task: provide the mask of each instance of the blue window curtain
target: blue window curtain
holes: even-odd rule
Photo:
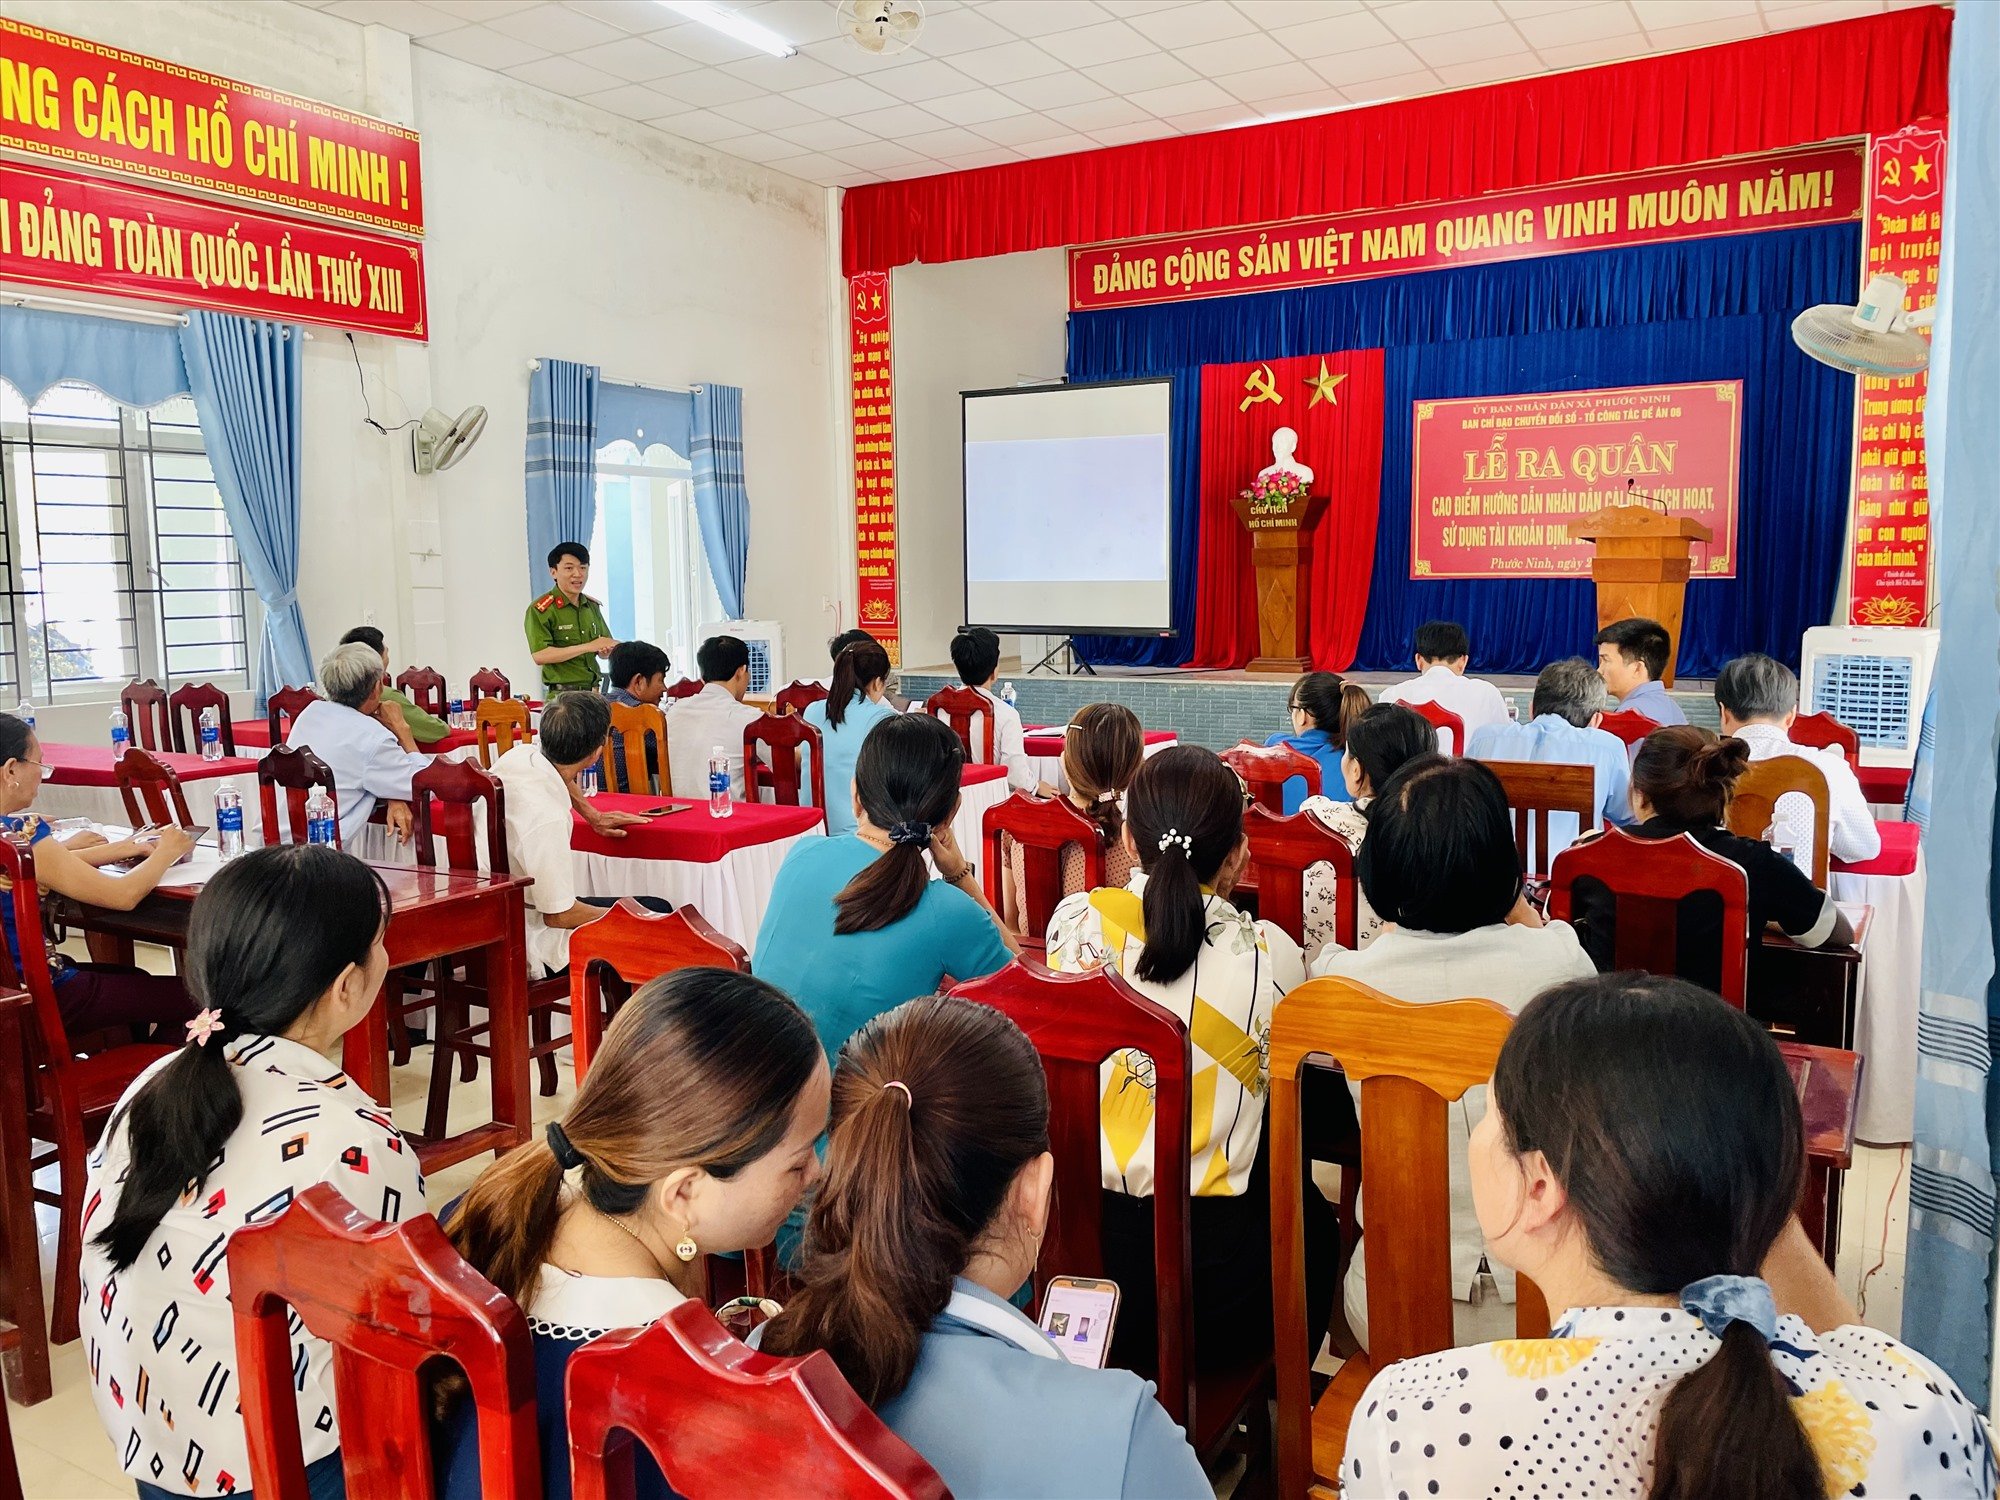
[[[13,385],[31,407],[51,386],[64,381],[79,381],[124,404],[148,408],[190,390],[179,327],[14,307],[0,307],[0,378]]]
[[[529,584],[533,595],[545,593],[548,586],[547,555],[556,544],[565,540],[589,543],[596,517],[595,458],[600,375],[597,366],[543,357],[531,375],[525,459],[525,481]]]
[[[593,447],[600,449],[622,438],[643,451],[652,444],[661,444],[683,458],[690,457],[693,398],[690,394],[603,380],[599,382]]]
[[[744,481],[741,388],[709,384],[694,394],[691,457],[694,496],[703,545],[724,613],[730,620],[743,618],[749,532],[749,505]]]
[[[179,335],[190,388],[221,500],[238,553],[266,612],[261,650],[252,655],[252,681],[260,708],[275,688],[310,683],[315,667],[297,598],[301,501],[301,384],[303,331],[297,326],[194,310]]]

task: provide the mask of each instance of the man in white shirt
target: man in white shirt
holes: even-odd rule
[[[1378,698],[1381,702],[1406,704],[1434,703],[1463,720],[1468,744],[1474,733],[1483,726],[1510,722],[1506,700],[1490,682],[1465,676],[1471,647],[1465,627],[1453,621],[1430,621],[1419,627],[1414,640],[1414,660],[1420,676],[1385,689]],[[1467,746],[1441,743],[1440,748],[1452,754],[1465,754]]]
[[[286,741],[294,747],[310,749],[334,774],[342,845],[351,850],[372,816],[378,801],[388,800],[387,828],[397,841],[407,840],[413,827],[411,779],[431,763],[431,757],[419,751],[397,704],[383,702],[383,661],[368,643],[356,642],[338,647],[319,664],[320,686],[326,695],[298,713]]]
[[[1874,859],[1880,852],[1880,834],[1855,774],[1840,749],[1797,745],[1787,734],[1797,712],[1798,681],[1791,669],[1764,654],[1752,653],[1731,660],[1720,670],[1714,688],[1723,734],[1743,741],[1753,762],[1787,755],[1804,758],[1818,767],[1825,776],[1829,793],[1830,851],[1832,859],[1850,863]],[[1799,793],[1781,797],[1776,811],[1779,831],[1796,850],[1810,850],[1814,833],[1810,800]]]
[[[712,751],[719,747],[729,759],[732,799],[745,799],[743,736],[745,728],[762,716],[759,710],[742,702],[749,683],[749,651],[742,639],[718,635],[703,642],[696,655],[704,686],[699,693],[675,701],[668,710],[669,763],[675,795],[700,799],[708,794],[708,764]]]
[[[985,627],[967,626],[961,628],[951,643],[951,657],[964,685],[979,693],[991,707],[991,761],[1006,767],[1009,790],[1030,790],[1046,796],[1060,795],[1057,790],[1044,784],[1035,772],[1033,761],[1026,755],[1022,720],[1017,710],[993,691],[1001,655],[999,636]],[[974,750],[981,748],[975,723]]]
[[[576,691],[559,694],[543,710],[539,742],[520,741],[498,758],[491,770],[504,789],[508,861],[512,874],[533,879],[527,894],[526,944],[530,961],[551,975],[567,968],[571,931],[603,915],[603,908],[578,900],[572,850],[573,821],[569,787],[579,772],[600,756],[611,722],[608,702],[594,693]]]
[[[1532,698],[1532,719],[1528,723],[1489,725],[1470,735],[1467,752],[1472,758],[1493,762],[1532,762],[1589,766],[1594,771],[1592,828],[1600,821],[1626,827],[1636,821],[1631,805],[1628,759],[1623,742],[1596,726],[1609,705],[1608,689],[1595,667],[1578,656],[1549,664],[1538,676]],[[1549,817],[1549,850],[1529,849],[1529,869],[1543,871],[1582,833],[1576,813],[1554,812]]]

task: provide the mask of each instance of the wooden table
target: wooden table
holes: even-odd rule
[[[527,960],[524,931],[524,891],[531,881],[506,874],[468,873],[393,864],[376,864],[393,904],[384,941],[392,969],[477,950],[491,950],[486,967],[489,1010],[497,1055],[491,1070],[492,1120],[438,1140],[405,1131],[427,1172],[491,1151],[503,1152],[526,1141],[532,1124],[527,1007]],[[220,865],[212,849],[204,845],[190,864],[171,870],[158,888],[130,912],[114,912],[58,898],[67,925],[109,936],[124,946],[128,963],[131,941],[142,940],[184,950],[193,900]],[[390,1098],[390,1066],[385,1003],[379,1001],[343,1041],[343,1066],[348,1076],[386,1108]]]
[[[1781,1040],[1778,1045],[1798,1084],[1808,1166],[1798,1214],[1830,1270],[1834,1269],[1840,1241],[1841,1174],[1851,1165],[1865,1060],[1855,1052]]]
[[[1851,944],[1805,948],[1775,928],[1767,928],[1749,954],[1746,1008],[1754,1018],[1798,1040],[1821,1047],[1853,1049],[1864,945],[1874,916],[1870,906],[1836,902],[1855,934]]]
[[[29,1096],[25,1047],[32,1025],[31,998],[25,991],[0,991],[0,1369],[4,1369],[6,1396],[24,1406],[47,1400],[52,1392],[47,1320],[40,1269],[26,1110]]]

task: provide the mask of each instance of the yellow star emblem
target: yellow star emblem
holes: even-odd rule
[[[1322,357],[1317,375],[1306,377],[1305,384],[1313,393],[1308,407],[1316,406],[1323,398],[1328,404],[1337,406],[1337,386],[1348,377],[1343,373],[1338,375],[1330,374],[1324,357]]]
[[[1919,157],[1912,168],[1912,174],[1915,181],[1919,183],[1924,183],[1928,181],[1931,170],[1931,163],[1927,158]]]

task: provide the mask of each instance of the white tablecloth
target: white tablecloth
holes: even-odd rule
[[[1865,1058],[1857,1131],[1858,1139],[1877,1144],[1903,1143],[1912,1140],[1922,939],[1927,875],[1921,847],[1913,873],[1905,876],[1832,873],[1829,891],[1837,901],[1870,905],[1874,910],[1864,947],[1855,1029],[1855,1050]]]
[[[649,896],[665,899],[676,906],[691,905],[713,926],[752,954],[777,872],[787,854],[801,839],[825,837],[822,825],[799,835],[736,849],[715,862],[631,859],[592,853],[574,854],[579,897]]]
[[[122,828],[131,825],[118,788],[47,784],[39,790],[32,810],[50,820],[83,817],[100,826]],[[234,775],[181,781],[191,818],[198,825],[215,827],[215,795],[223,786],[233,786],[242,799],[246,835],[250,843],[259,842],[257,831],[260,825],[257,778],[253,772]]]
[[[954,833],[960,850],[972,863],[976,872],[980,869],[984,857],[983,834],[983,819],[987,810],[1005,801],[1011,794],[1008,779],[1002,775],[963,787],[959,811],[953,821]]]

